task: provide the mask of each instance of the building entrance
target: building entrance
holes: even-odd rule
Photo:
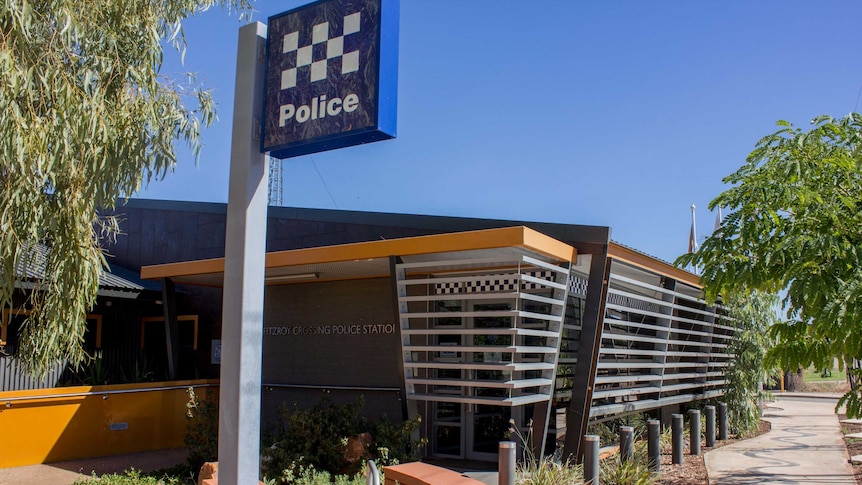
[[[442,329],[467,329],[468,331],[439,334],[435,337],[437,346],[458,348],[469,352],[444,351],[435,353],[434,360],[440,363],[456,364],[452,368],[436,370],[438,382],[448,381],[451,385],[436,385],[434,391],[442,400],[434,403],[432,450],[433,455],[475,460],[497,460],[498,442],[508,438],[509,421],[512,416],[512,407],[479,403],[484,400],[505,399],[508,393],[507,388],[496,383],[511,380],[511,372],[499,369],[500,365],[512,362],[512,355],[500,352],[499,348],[513,345],[512,336],[495,333],[476,332],[476,329],[504,329],[513,327],[512,303],[504,301],[439,301],[438,310],[462,314],[471,315],[481,312],[486,315],[436,319],[435,326]],[[498,387],[477,387],[457,386],[465,381],[470,381]],[[445,402],[445,396],[451,396],[454,402]]]
[[[487,405],[439,402],[434,404],[432,451],[435,456],[475,460],[494,461],[498,458],[498,443],[508,438],[509,422],[513,408]]]

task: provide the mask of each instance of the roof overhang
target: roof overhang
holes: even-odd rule
[[[655,273],[672,278],[678,281],[682,281],[698,288],[702,287],[699,276],[677,267],[635,250],[611,241],[608,250],[608,256],[614,259],[616,259]]]
[[[483,259],[511,255],[526,255],[554,263],[575,262],[577,254],[573,247],[539,232],[523,226],[432,235],[290,250],[267,253],[265,263],[267,284],[282,284],[390,277],[390,257],[399,257],[405,261],[463,261],[465,269],[478,267]],[[141,277],[145,279],[171,278],[177,283],[219,287],[223,285],[225,262],[224,258],[202,260],[146,266],[141,268]]]

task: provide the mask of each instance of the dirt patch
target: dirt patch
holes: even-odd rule
[[[804,392],[831,392],[844,393],[849,392],[850,388],[849,383],[845,380],[836,380],[834,381],[827,381],[805,382],[803,386]]]
[[[849,456],[862,455],[862,439],[856,438],[849,438],[845,435],[862,432],[862,424],[846,423],[841,423],[841,430],[845,436],[844,440]],[[851,464],[857,484],[862,485],[862,465],[852,464]],[[846,414],[838,414],[839,420],[843,420],[847,419]]]
[[[683,463],[679,465],[671,465],[672,457],[668,454],[663,454],[661,458],[661,466],[659,483],[663,485],[708,485],[709,482],[706,468],[703,458],[703,454],[712,449],[707,447],[702,444],[700,456],[684,455]],[[768,432],[771,428],[771,424],[767,421],[761,421],[758,432],[754,436]],[[739,441],[739,439],[734,438],[727,440],[716,440],[716,448]],[[684,453],[688,453],[687,445]],[[857,482],[861,485],[862,482]]]

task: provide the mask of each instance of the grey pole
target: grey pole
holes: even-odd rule
[[[622,426],[619,428],[620,450],[620,457],[622,462],[633,461],[634,428],[630,426]]]
[[[599,437],[596,435],[584,435],[584,457],[583,466],[584,480],[587,484],[594,485],[600,485],[600,481],[599,477],[600,469],[599,460],[600,456],[599,451]]]
[[[715,428],[715,421],[716,417],[715,412],[715,406],[709,405],[704,408],[705,413],[706,425],[705,434],[706,432],[705,443],[706,447],[710,447],[711,448],[715,446],[715,439],[716,435]]]
[[[372,459],[367,462],[368,466],[366,480],[366,485],[380,485],[380,477],[378,469],[376,465]]]
[[[719,431],[719,440],[727,440],[728,438],[727,406],[727,403],[721,402],[718,409]]]
[[[660,446],[660,437],[661,433],[659,420],[652,419],[647,421],[648,435],[648,456],[650,468],[656,473],[660,473],[660,455],[661,451]]]
[[[265,25],[256,22],[240,28],[238,46],[231,146],[230,174],[226,226],[223,301],[218,458],[220,482],[228,484],[249,484],[259,482],[259,466],[261,367],[264,286],[268,164],[259,148],[259,115],[263,100]]]
[[[511,441],[503,441],[499,443],[498,466],[498,485],[514,485],[516,477],[516,443]]]
[[[672,464],[683,464],[683,414],[672,414]]]
[[[701,440],[700,411],[695,409],[689,410],[690,426],[690,454],[697,456],[701,454]]]

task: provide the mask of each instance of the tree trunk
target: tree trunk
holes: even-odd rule
[[[801,367],[795,371],[785,371],[784,382],[785,380],[785,390],[789,392],[799,392],[804,390],[803,370]]]

